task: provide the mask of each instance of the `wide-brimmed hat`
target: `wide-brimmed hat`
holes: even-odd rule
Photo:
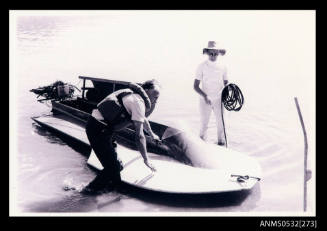
[[[217,46],[217,45],[215,41],[210,41],[209,40],[208,45],[207,47],[203,49],[203,54],[210,50],[215,50],[222,54],[223,56],[226,52],[226,50],[221,47]]]

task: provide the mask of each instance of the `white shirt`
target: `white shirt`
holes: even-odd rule
[[[197,67],[195,79],[200,80],[202,84],[202,90],[208,95],[212,97],[218,97],[219,93],[224,87],[224,80],[227,80],[227,68],[224,66],[208,60],[207,60],[203,62]]]
[[[145,105],[144,101],[140,95],[138,94],[131,94],[122,98],[123,103],[127,111],[131,116],[131,120],[136,121],[142,122],[143,123],[145,119]]]

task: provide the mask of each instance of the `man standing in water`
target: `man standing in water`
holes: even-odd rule
[[[157,80],[149,80],[142,84],[142,87],[135,84],[130,84],[131,88],[138,91],[133,91],[130,89],[122,89],[112,93],[103,100],[97,105],[97,109],[93,110],[92,114],[87,121],[86,132],[92,148],[104,168],[95,178],[95,179],[84,188],[82,192],[87,194],[94,193],[104,190],[110,191],[115,189],[121,183],[120,172],[122,167],[117,159],[117,154],[115,149],[116,144],[113,138],[114,133],[127,127],[133,124],[135,129],[135,139],[136,145],[144,160],[145,165],[153,171],[155,171],[154,167],[149,161],[147,156],[146,139],[143,131],[143,127],[154,141],[160,141],[159,137],[152,132],[149,122],[146,117],[150,115],[153,111],[160,93],[160,88]],[[107,123],[107,126],[103,123]]]
[[[227,75],[227,68],[217,63],[217,58],[219,54],[224,55],[226,51],[217,47],[215,41],[209,41],[207,47],[203,49],[203,54],[208,54],[208,60],[204,61],[197,67],[195,79],[194,84],[194,90],[201,96],[199,105],[201,126],[200,127],[200,136],[203,140],[207,140],[207,135],[208,125],[212,111],[214,112],[216,120],[217,129],[218,145],[225,145],[225,141],[223,131],[223,125],[221,113],[221,92],[224,87],[228,84]],[[202,90],[200,87],[200,82],[202,85]]]

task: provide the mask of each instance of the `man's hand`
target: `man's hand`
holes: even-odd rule
[[[211,105],[212,102],[209,96],[206,95],[204,98],[205,102],[210,105]]]
[[[158,144],[161,144],[161,141],[159,137],[154,133],[153,132],[151,129],[151,127],[149,123],[148,119],[145,119],[144,123],[142,124],[144,124],[144,128],[147,132],[151,138],[152,142],[154,142]]]
[[[152,141],[158,143],[156,144],[161,144],[161,140],[158,135],[157,135],[153,133],[151,135]]]
[[[154,166],[150,163],[149,162],[148,160],[144,160],[145,165],[149,168],[150,168],[151,171],[155,172],[156,170]]]

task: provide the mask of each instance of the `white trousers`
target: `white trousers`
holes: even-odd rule
[[[217,134],[218,142],[223,142],[225,141],[221,111],[221,97],[217,98],[211,98],[212,100],[212,104],[210,105],[206,103],[203,97],[200,97],[199,105],[200,113],[200,124],[201,122],[200,129],[200,137],[204,140],[208,139],[207,138],[208,125],[210,120],[210,117],[213,110],[214,113],[216,122],[217,130]]]

